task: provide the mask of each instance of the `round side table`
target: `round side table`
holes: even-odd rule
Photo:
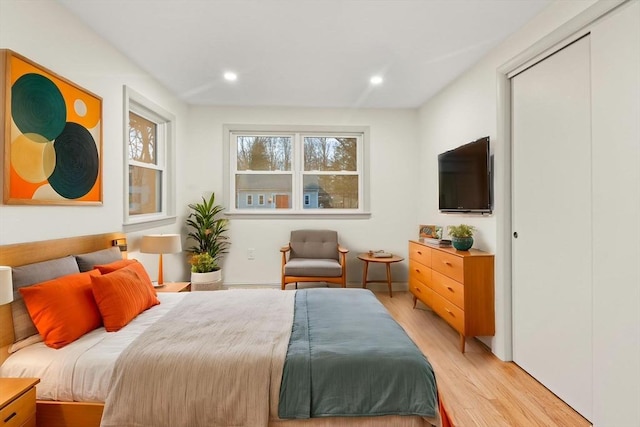
[[[367,283],[387,283],[390,297],[392,297],[392,290],[391,271],[390,267],[392,263],[399,262],[405,260],[402,257],[394,255],[390,257],[377,257],[371,256],[367,253],[360,253],[357,257],[364,262],[363,277],[362,283],[362,287],[366,289],[367,287]],[[375,263],[386,264],[386,280],[367,280],[368,268],[368,263]]]

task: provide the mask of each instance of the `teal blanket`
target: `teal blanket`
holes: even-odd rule
[[[405,332],[370,291],[361,289],[323,289],[296,290],[294,322],[283,373],[279,405],[279,417],[285,419],[303,419],[317,417],[404,415],[435,417],[437,409],[437,395],[435,375],[429,362]]]

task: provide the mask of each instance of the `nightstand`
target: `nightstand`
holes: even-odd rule
[[[191,283],[189,282],[166,282],[160,287],[155,287],[156,292],[186,292],[190,291]]]
[[[0,420],[4,421],[2,427],[36,427],[36,392],[35,385],[41,381],[35,378],[0,378]]]

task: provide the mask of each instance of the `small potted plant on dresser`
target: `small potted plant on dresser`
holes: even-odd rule
[[[470,249],[473,245],[473,234],[475,230],[475,227],[464,224],[454,226],[448,226],[448,233],[452,238],[452,244],[455,249],[462,251],[466,251]]]
[[[209,289],[215,282],[218,290],[222,282],[222,271],[220,265],[221,257],[228,252],[229,243],[227,233],[228,220],[220,215],[224,209],[221,205],[215,204],[215,195],[213,192],[208,199],[202,196],[202,202],[187,205],[192,210],[185,221],[189,230],[187,235],[195,244],[186,251],[192,254],[190,260],[192,275],[192,290],[200,290]],[[210,286],[200,286],[199,283],[206,283]],[[199,276],[203,273],[207,276]]]

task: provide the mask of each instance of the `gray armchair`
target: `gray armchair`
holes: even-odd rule
[[[346,255],[349,251],[339,245],[337,232],[329,230],[293,230],[291,235],[289,244],[281,248],[282,258],[282,287],[283,291],[288,283],[295,283],[297,288],[297,282],[319,282],[334,283],[346,288]]]

